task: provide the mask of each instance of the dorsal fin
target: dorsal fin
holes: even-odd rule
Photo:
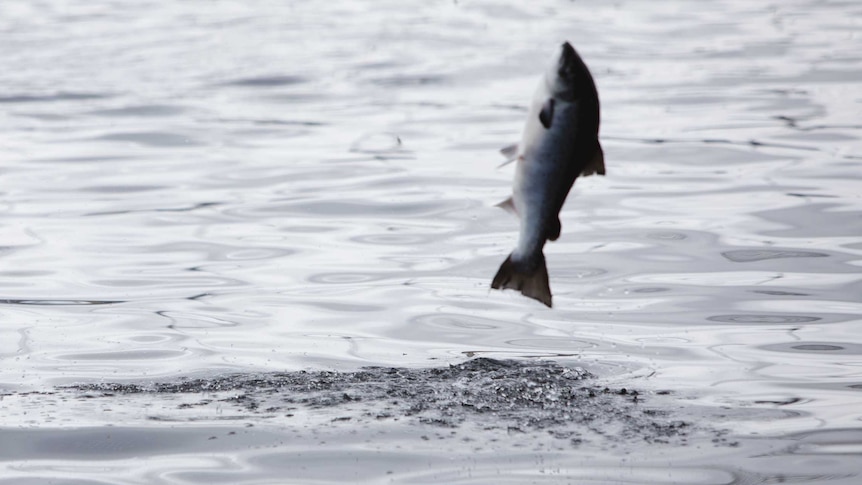
[[[585,166],[580,175],[587,176],[595,174],[601,175],[605,175],[606,171],[605,169],[603,151],[600,145],[597,145],[597,148],[592,158]]]

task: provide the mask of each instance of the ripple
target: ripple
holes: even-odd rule
[[[222,328],[237,327],[239,323],[221,318],[201,313],[189,313],[170,311],[161,311],[156,313],[172,322],[167,326],[172,329],[181,328],[186,329],[209,328]]]
[[[829,351],[842,350],[845,348],[837,345],[819,344],[803,344],[791,347],[796,350],[811,351]]]
[[[563,278],[576,278],[580,279],[591,278],[607,274],[608,270],[600,268],[592,268],[588,267],[584,268],[567,268],[563,267],[561,268],[556,268],[554,271],[555,276]]]
[[[202,202],[188,206],[176,207],[161,207],[149,209],[127,210],[106,211],[85,213],[83,215],[87,217],[96,216],[103,216],[122,215],[135,213],[164,212],[193,212],[198,210],[223,205],[219,202]]]
[[[752,290],[753,293],[769,295],[778,296],[809,296],[809,294],[805,293],[787,291],[777,290]]]
[[[47,460],[85,460],[84,463],[96,463],[100,460],[136,459],[141,456],[169,455],[195,449],[202,453],[213,452],[219,450],[232,450],[236,446],[275,446],[282,437],[266,431],[257,430],[253,433],[246,433],[239,429],[231,435],[224,427],[187,427],[183,429],[160,427],[96,427],[29,429],[3,429],[4,438],[20,446],[2,446],[0,457],[4,461],[15,461],[32,459]],[[17,483],[55,483],[54,479],[36,482],[23,478]],[[103,483],[96,480],[74,480],[75,484],[90,483]],[[211,440],[211,436],[223,436],[223,440]],[[90,468],[78,462],[78,470]]]
[[[43,306],[81,306],[104,305],[117,304],[126,302],[122,300],[91,300],[69,299],[4,299],[0,298],[0,304],[28,305]]]
[[[329,101],[329,97],[317,91],[308,90],[305,92],[270,94],[260,96],[260,99],[271,104],[282,104],[287,107],[294,107],[299,104],[305,103],[310,104],[316,102]]]
[[[127,338],[128,341],[139,343],[162,343],[179,340],[176,334],[172,335],[158,334],[160,335],[134,335]]]
[[[687,239],[687,235],[681,233],[671,232],[656,232],[652,233],[649,233],[645,236],[651,239],[662,240],[682,240]]]
[[[791,454],[805,456],[858,456],[862,455],[862,431],[858,428],[846,428],[844,429],[833,429],[812,431],[798,434],[794,436],[799,444],[791,450]],[[852,476],[858,478],[858,473]]]
[[[311,301],[304,301],[302,305],[310,306],[330,311],[347,313],[364,312],[374,312],[385,311],[386,307],[382,305],[376,305],[353,303],[322,301],[313,302]]]
[[[117,108],[97,110],[89,112],[88,114],[105,117],[131,117],[135,118],[144,117],[163,117],[180,115],[188,111],[186,108],[174,105],[154,105],[144,105],[128,106]]]
[[[730,314],[728,315],[717,315],[708,317],[707,320],[715,322],[732,323],[779,324],[804,323],[809,323],[823,320],[819,317],[796,315],[759,314]]]
[[[828,257],[829,255],[824,253],[798,250],[771,250],[736,250],[726,251],[721,253],[724,257],[734,262],[753,262],[773,259],[790,258],[811,258]]]
[[[771,229],[762,233],[781,237],[794,237],[808,239],[824,237],[859,237],[859,221],[862,216],[862,211],[849,209],[839,204],[812,203],[803,205],[755,212],[754,214],[768,221],[777,223],[790,229]]]
[[[213,120],[214,122],[227,123],[250,124],[254,125],[271,126],[315,127],[326,126],[327,123],[316,121],[300,120],[278,119],[271,118],[263,119],[235,118],[220,118]]]
[[[177,359],[186,356],[188,352],[175,350],[137,349],[139,350],[128,350],[63,354],[57,355],[55,359],[66,360],[103,361],[153,360]]]
[[[107,288],[122,289],[147,287],[151,292],[155,287],[163,290],[176,289],[199,291],[203,288],[223,287],[240,287],[247,286],[249,282],[239,279],[214,275],[204,266],[185,269],[182,273],[178,273],[174,270],[166,271],[158,271],[159,276],[144,276],[144,271],[140,269],[128,270],[128,272],[141,275],[133,278],[122,278],[107,279],[101,278],[90,280],[88,283]]]
[[[364,135],[354,142],[350,148],[350,152],[375,154],[382,153],[390,153],[403,151],[401,138],[396,133],[374,133]]]
[[[373,234],[354,237],[349,240],[363,244],[380,245],[386,246],[389,245],[406,245],[427,244],[439,239],[439,236],[412,234],[395,234],[390,233],[386,234]]]
[[[517,339],[509,340],[507,343],[517,348],[521,347],[526,348],[549,350],[558,350],[571,351],[593,349],[600,346],[594,342],[586,340],[566,338],[530,338],[528,339]]]
[[[83,192],[111,194],[120,193],[125,193],[146,192],[165,189],[168,187],[152,185],[150,186],[141,185],[137,186],[133,185],[112,185],[108,186],[98,186],[82,187],[78,189]]]
[[[296,212],[307,214],[330,216],[357,217],[369,216],[390,218],[395,217],[399,218],[408,217],[425,217],[443,214],[479,206],[479,201],[457,201],[451,200],[391,203],[354,200],[356,201],[325,201],[307,202],[291,204],[283,207],[284,211]],[[281,212],[282,210],[272,206],[271,210]]]
[[[309,282],[326,284],[345,285],[378,281],[385,278],[383,277],[385,276],[363,273],[336,272],[338,273],[328,273],[312,275],[308,279]]]
[[[412,318],[410,324],[413,325],[422,325],[436,328],[449,329],[492,330],[501,328],[503,325],[499,322],[493,320],[480,317],[451,313],[436,313],[434,314],[422,315]]]
[[[386,87],[401,87],[427,85],[438,85],[446,82],[447,76],[425,74],[419,75],[413,75],[402,74],[370,79],[370,83]]]
[[[778,352],[839,355],[845,355],[862,356],[862,344],[840,342],[794,342],[792,343],[787,343],[763,345],[759,347],[764,350]]]
[[[221,83],[222,86],[253,87],[251,88],[269,88],[293,85],[305,83],[308,81],[305,77],[294,75],[271,75],[269,76],[264,76],[241,78]]]
[[[132,143],[154,147],[184,147],[201,146],[200,142],[188,136],[166,132],[127,132],[125,133],[115,133],[98,136],[93,138],[95,140],[101,140],[115,142],[123,142]]]
[[[207,242],[190,241],[188,242],[178,242],[148,246],[139,246],[130,248],[127,252],[134,253],[165,254],[172,253],[191,253],[199,255],[197,260],[210,262],[215,261],[271,260],[295,254],[297,250],[279,247],[251,246],[238,246]]]
[[[98,163],[108,162],[106,163],[129,162],[140,159],[138,158],[140,157],[125,155],[103,156],[78,156],[64,157],[46,158],[34,159],[33,162],[54,163],[75,163],[87,164],[95,162]]]
[[[47,95],[26,95],[26,94],[7,96],[0,96],[0,103],[27,103],[48,102],[71,101],[83,101],[104,99],[112,97],[113,95],[101,93],[71,92],[61,92],[55,94]]]
[[[670,288],[662,287],[646,287],[642,288],[638,288],[630,290],[631,292],[636,293],[647,293],[645,294],[653,293],[657,293],[670,291]]]

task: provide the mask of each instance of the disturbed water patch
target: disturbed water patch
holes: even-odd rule
[[[354,372],[311,371],[259,374],[240,374],[211,378],[183,379],[175,382],[86,384],[63,388],[84,394],[82,399],[137,395],[167,398],[172,409],[148,419],[160,421],[199,421],[217,407],[219,419],[290,420],[320,421],[356,426],[390,421],[452,429],[468,426],[480,430],[522,434],[545,433],[574,445],[597,440],[616,442],[642,440],[651,443],[685,444],[692,433],[710,433],[715,443],[727,443],[723,431],[707,430],[688,421],[676,418],[671,411],[649,406],[649,397],[636,390],[602,386],[596,376],[579,367],[568,367],[549,361],[525,361],[478,358],[460,364],[436,368],[366,367]]]

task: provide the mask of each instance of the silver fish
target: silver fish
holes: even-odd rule
[[[491,287],[495,289],[514,289],[551,307],[552,299],[543,248],[548,240],[554,241],[559,237],[561,229],[559,213],[566,198],[576,179],[582,175],[605,174],[603,151],[598,139],[599,123],[599,101],[594,81],[588,69],[573,47],[567,41],[537,87],[519,145],[505,148],[501,152],[517,164],[512,196],[497,205],[520,216],[520,233],[518,245],[501,266],[493,279]]]

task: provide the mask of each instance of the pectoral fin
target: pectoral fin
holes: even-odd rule
[[[601,175],[605,175],[606,171],[605,169],[603,151],[599,144],[592,158],[585,166],[580,175],[587,176],[595,174]]]
[[[516,158],[518,150],[518,144],[514,144],[507,146],[500,149],[500,153],[510,161]]]
[[[549,98],[543,105],[541,110],[539,114],[539,119],[542,124],[546,129],[550,129],[553,119],[555,101],[554,98]]]
[[[501,154],[502,154],[506,157],[506,161],[501,164],[496,168],[500,168],[509,164],[517,160],[518,152],[518,144],[514,144],[505,147],[500,150]]]

